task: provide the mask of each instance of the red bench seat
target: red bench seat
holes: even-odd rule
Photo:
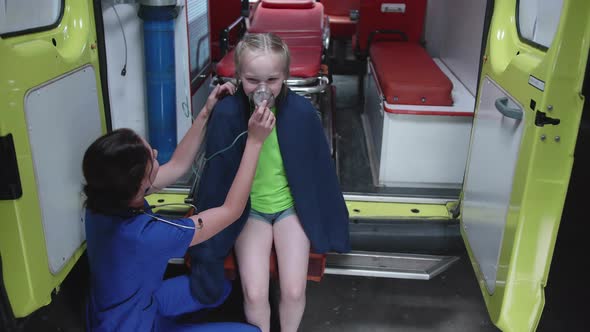
[[[444,74],[427,53],[425,49],[416,43],[402,42],[376,42],[371,45],[369,52],[371,61],[376,72],[381,90],[388,103],[393,104],[418,105],[441,106],[449,106],[453,105],[452,95],[453,85],[449,78]]]

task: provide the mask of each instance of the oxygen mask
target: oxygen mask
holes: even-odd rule
[[[253,102],[256,108],[257,108],[261,105],[263,101],[267,100],[267,107],[271,108],[274,104],[275,97],[270,89],[266,84],[262,83],[257,86],[257,88],[252,92],[251,97],[251,99]]]

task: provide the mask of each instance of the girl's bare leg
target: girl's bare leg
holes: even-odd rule
[[[265,222],[250,218],[245,225],[236,242],[235,247],[241,281],[244,297],[244,308],[246,317],[248,322],[259,327],[262,332],[269,332],[270,328],[270,306],[268,298],[269,290],[269,260],[273,238],[273,226]]]
[[[275,248],[278,262],[281,294],[279,306],[279,315],[282,332],[296,332],[301,321],[305,306],[306,299],[305,295],[307,279],[307,273],[310,247],[310,243],[296,215],[291,215],[277,222],[273,227],[273,232]]]

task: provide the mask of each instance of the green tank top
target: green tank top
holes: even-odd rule
[[[265,141],[261,150],[250,196],[251,200],[251,207],[257,211],[264,213],[274,213],[282,211],[291,207],[295,204],[289,188],[288,183],[280,150],[275,126]],[[274,107],[270,110],[276,115],[276,108]]]

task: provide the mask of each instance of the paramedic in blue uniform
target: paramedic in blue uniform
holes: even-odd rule
[[[118,129],[99,138],[89,147],[84,156],[83,169],[85,179],[87,251],[90,269],[90,288],[87,306],[87,326],[90,331],[259,331],[256,327],[239,323],[220,323],[184,324],[176,320],[181,315],[220,305],[230,293],[231,284],[226,281],[224,297],[216,303],[205,305],[198,302],[191,294],[188,275],[162,280],[169,258],[183,257],[188,247],[205,241],[239,218],[248,199],[262,144],[274,126],[275,118],[264,102],[249,119],[246,147],[238,172],[223,205],[203,211],[191,217],[173,220],[153,214],[145,199],[146,195],[172,184],[190,169],[201,142],[208,118],[217,100],[224,95],[235,93],[235,87],[229,83],[215,88],[189,130],[177,147],[170,161],[160,167],[157,160],[157,151],[151,148],[146,141],[130,129]]]

